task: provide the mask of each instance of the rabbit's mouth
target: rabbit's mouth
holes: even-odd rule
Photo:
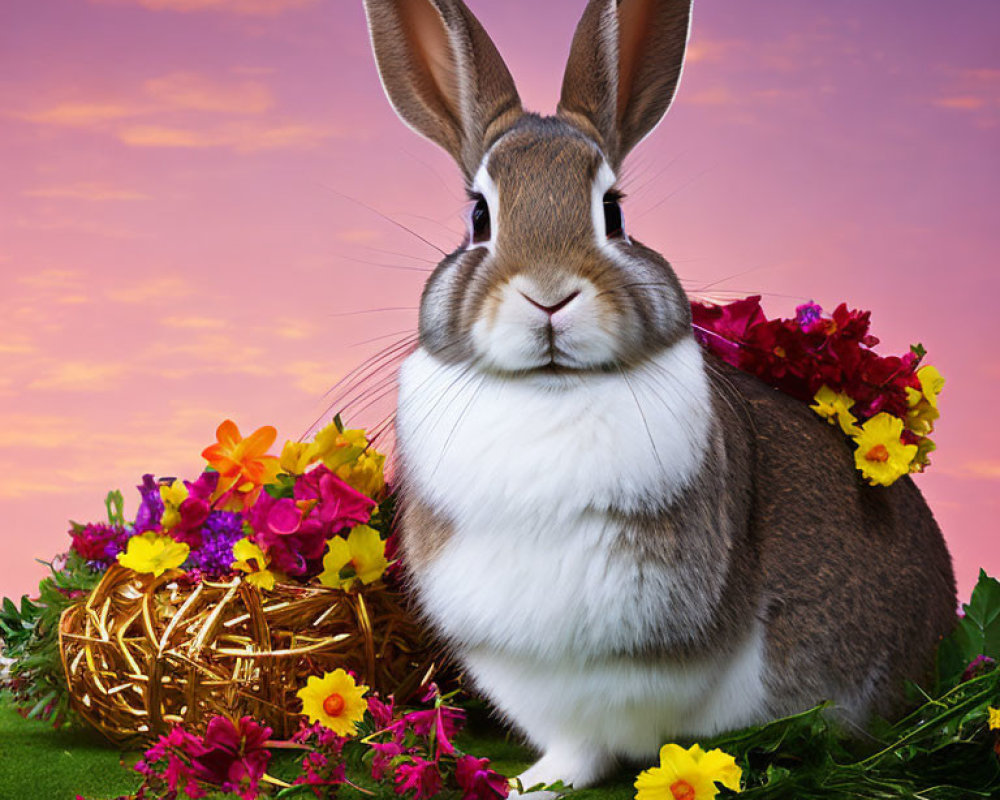
[[[605,369],[619,360],[619,337],[612,309],[604,302],[594,284],[583,278],[574,276],[543,283],[520,273],[490,295],[471,332],[477,359],[488,371],[515,374],[564,374]]]

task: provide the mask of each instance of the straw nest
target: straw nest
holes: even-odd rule
[[[310,676],[342,667],[377,692],[404,702],[435,674],[438,659],[422,628],[411,618],[399,593],[380,583],[349,592],[320,586],[280,584],[265,592],[239,579],[185,584],[182,572],[167,572],[157,579],[114,564],[88,598],[64,611],[60,626],[60,648],[74,709],[109,739],[122,746],[141,746],[180,722],[190,731],[203,732],[211,717],[249,715],[274,727],[276,737],[289,737],[299,726],[301,703],[295,695]]]

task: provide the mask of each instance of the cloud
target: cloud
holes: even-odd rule
[[[52,364],[43,370],[41,376],[28,383],[27,388],[32,390],[93,391],[105,391],[116,388],[116,379],[122,376],[127,370],[127,365],[119,363],[75,361]]]
[[[161,322],[164,326],[173,328],[184,329],[213,329],[225,327],[225,323],[222,319],[211,317],[188,316],[184,317],[174,316],[164,318]]]
[[[332,128],[302,123],[270,126],[257,124],[240,123],[201,129],[155,125],[138,125],[125,127],[118,132],[117,137],[124,144],[134,147],[159,148],[230,148],[238,152],[247,153],[277,149],[295,149],[315,147],[336,134]]]
[[[246,71],[237,69],[225,81],[190,71],[176,71],[148,79],[134,89],[131,98],[57,104],[48,108],[10,113],[13,117],[37,124],[88,130],[113,137],[125,145],[142,148],[175,148],[186,149],[225,148],[241,153],[314,147],[339,132],[330,126],[269,116],[276,102],[269,85],[259,80],[248,79]],[[90,199],[132,199],[94,185],[81,185],[33,190],[39,197],[74,196]],[[254,68],[254,75],[264,74],[267,68]]]
[[[990,103],[985,98],[969,95],[954,96],[937,98],[932,101],[934,105],[944,108],[949,109],[971,111],[976,111],[985,107]]]
[[[71,127],[92,128],[116,120],[134,116],[144,111],[127,105],[104,103],[63,103],[50,108],[31,112],[15,112],[14,117],[37,123]]]
[[[114,187],[98,183],[81,182],[67,185],[42,187],[24,191],[23,195],[29,197],[51,199],[72,199],[90,201],[97,201],[120,200],[124,201],[148,199],[149,195],[139,192]]]
[[[185,13],[209,11],[251,16],[275,16],[290,10],[301,8],[314,4],[317,0],[90,0],[97,3],[123,5],[137,5],[153,11],[169,11]]]
[[[969,477],[984,479],[1000,479],[1000,461],[977,460],[969,462],[963,465],[961,472],[965,475]]]
[[[273,106],[274,100],[269,87],[257,81],[244,81],[233,85],[211,81],[198,73],[182,71],[147,80],[144,84],[144,93],[150,98],[168,108],[235,114],[258,114],[266,112]]]
[[[193,291],[189,284],[178,278],[164,276],[127,286],[115,287],[107,290],[107,298],[116,302],[128,304],[143,304],[155,300],[170,300],[191,295]]]

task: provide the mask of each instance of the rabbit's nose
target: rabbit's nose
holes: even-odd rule
[[[536,307],[545,312],[550,316],[554,315],[559,311],[571,303],[581,292],[577,289],[556,303],[551,305],[546,305],[534,299],[523,292],[519,292],[527,301]]]

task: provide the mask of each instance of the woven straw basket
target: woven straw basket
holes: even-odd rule
[[[192,732],[202,732],[214,715],[251,716],[272,726],[277,737],[288,738],[299,726],[301,705],[296,694],[310,676],[341,667],[356,674],[358,680],[384,696],[392,694],[403,703],[434,675],[439,661],[422,628],[409,616],[400,593],[381,583],[348,592],[327,587],[280,584],[265,592],[238,578],[187,585],[181,572],[168,572],[156,579],[114,564],[88,598],[64,611],[60,626],[60,648],[74,709],[114,743],[127,747],[144,745],[179,722]]]

